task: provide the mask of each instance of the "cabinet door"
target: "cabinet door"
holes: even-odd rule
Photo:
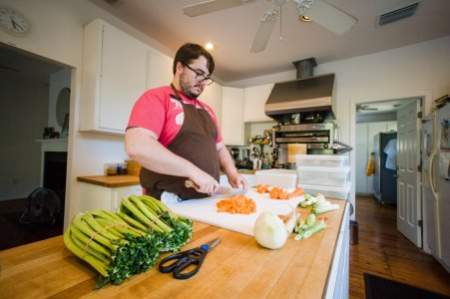
[[[148,57],[148,71],[147,84],[146,83],[147,89],[170,85],[173,77],[172,68],[173,63],[173,59],[150,48],[147,53]]]
[[[272,119],[267,116],[264,111],[265,104],[268,98],[273,87],[273,84],[265,84],[267,85],[262,85],[251,87],[245,89],[244,117],[244,122],[251,122],[272,121]]]
[[[225,144],[230,145],[244,145],[244,121],[243,117],[244,99],[244,90],[239,88],[224,87],[222,94],[222,114],[221,123],[223,139]]]
[[[131,109],[134,103],[145,90],[146,84],[147,66],[147,47],[142,43],[131,36],[107,24],[104,24],[102,34],[102,44],[99,95],[98,118],[98,125],[100,129],[111,130],[119,133],[123,133],[126,127]]]

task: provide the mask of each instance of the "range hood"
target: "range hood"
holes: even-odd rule
[[[333,109],[334,103],[333,91],[335,75],[331,74],[317,76],[313,76],[313,68],[317,65],[314,57],[302,60],[293,63],[297,69],[297,80],[282,82],[275,84],[265,105],[265,112],[268,116],[276,119],[281,115],[301,113],[304,112],[329,112],[334,117]]]

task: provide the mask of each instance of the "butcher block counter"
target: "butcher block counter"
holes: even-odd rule
[[[85,264],[65,248],[61,236],[2,251],[0,251],[0,298],[77,298],[81,297],[94,298],[309,298],[348,298],[348,210],[344,201],[332,200],[340,205],[339,210],[326,213],[328,228],[305,240],[297,241],[292,234],[283,248],[278,250],[271,250],[260,247],[253,237],[219,228],[199,222],[194,223],[193,240],[182,249],[198,246],[217,237],[222,237],[222,242],[208,254],[200,271],[192,278],[184,281],[173,279],[171,275],[159,273],[155,267],[145,273],[135,276],[118,286],[110,285],[99,290],[94,290],[96,274]]]
[[[122,175],[108,176],[103,175],[99,176],[81,176],[77,177],[78,181],[106,187],[119,187],[130,186],[139,184],[139,176],[131,175]]]

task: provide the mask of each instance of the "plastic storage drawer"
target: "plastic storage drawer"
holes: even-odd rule
[[[343,167],[348,166],[348,155],[296,155],[296,161],[297,167],[308,166],[312,166],[333,167]]]
[[[328,186],[313,185],[303,184],[299,184],[299,186],[303,188],[305,192],[310,194],[315,196],[318,192],[322,194],[326,197],[345,200],[348,199],[349,194],[350,190],[350,185],[348,182],[344,187]]]
[[[254,181],[255,185],[262,184],[267,184],[273,186],[290,189],[290,188],[294,189],[297,185],[297,174],[295,170],[279,169],[270,169],[268,170],[261,170],[255,172]]]
[[[298,166],[297,169],[298,174],[299,184],[332,186],[342,187],[346,185],[349,181],[350,175],[350,167],[328,167]]]

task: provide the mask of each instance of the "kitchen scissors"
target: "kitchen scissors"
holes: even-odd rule
[[[210,251],[221,242],[221,238],[216,238],[196,248],[191,249],[174,254],[163,258],[159,264],[159,271],[163,273],[167,273],[172,272],[173,277],[177,279],[187,279],[195,275],[199,271],[206,256],[209,251]],[[187,269],[191,267],[191,270]]]

